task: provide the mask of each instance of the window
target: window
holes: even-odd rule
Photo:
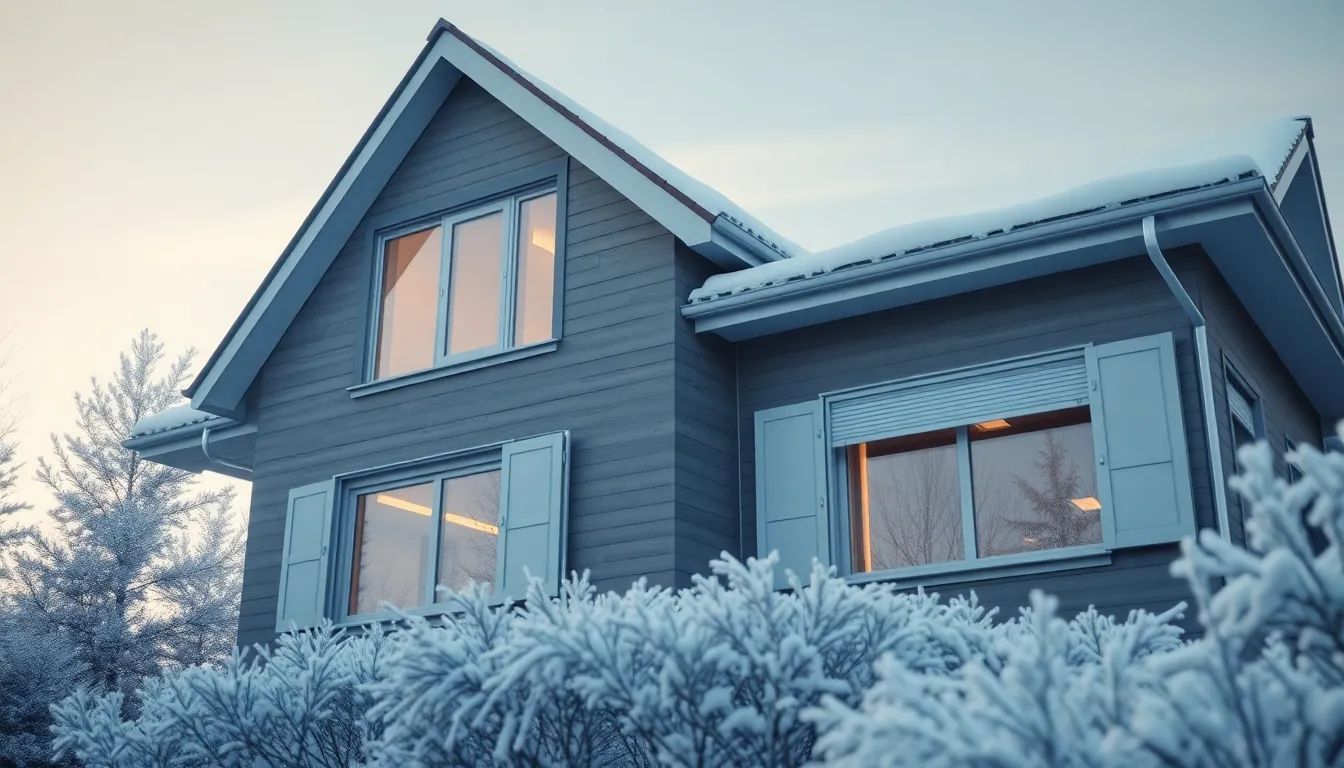
[[[1091,417],[1086,406],[971,426],[969,431],[977,553],[983,557],[1102,543],[1102,509],[1097,484]]]
[[[956,430],[944,430],[863,444],[847,447],[851,525],[852,570],[859,573],[964,559]]]
[[[351,571],[347,616],[375,613],[384,600],[401,608],[415,608],[437,602],[437,587],[460,590],[472,582],[492,584],[495,577],[497,542],[499,531],[499,469],[392,487],[356,494],[351,545]]]
[[[851,572],[860,573],[1102,543],[1102,509],[1097,486],[1089,408],[1085,406],[1009,418],[849,446],[844,449],[848,484]],[[967,474],[959,455],[967,454],[970,483],[962,483]],[[974,537],[974,549],[965,547],[968,534]]]
[[[389,620],[384,604],[415,612],[443,611],[443,589],[461,590],[471,583],[490,584],[492,597],[499,604],[525,598],[530,574],[542,580],[544,594],[557,595],[565,558],[564,549],[568,488],[568,432],[558,432],[341,476],[291,490],[287,512],[277,611],[277,631],[314,626],[325,618],[354,624]]]
[[[1302,471],[1295,465],[1287,462],[1287,455],[1297,450],[1297,444],[1291,439],[1285,439],[1284,452],[1287,479],[1291,483],[1295,483],[1302,479],[1303,475]]]
[[[1164,334],[1033,355],[824,394],[815,399],[756,411],[754,421],[757,555],[779,554],[775,586],[789,587],[788,571],[805,576],[815,560],[860,578],[869,573],[950,582],[991,575],[1106,564],[1112,550],[1172,543],[1194,532],[1194,508],[1173,338]]]
[[[478,358],[554,339],[556,280],[557,194],[553,189],[517,195],[464,211],[456,212],[386,233],[381,240],[371,365],[372,379],[379,380]]]
[[[1260,415],[1260,403],[1247,382],[1228,362],[1225,366],[1227,379],[1226,392],[1235,469],[1239,473],[1245,471],[1238,455],[1240,447],[1250,444],[1263,437],[1262,422]],[[1238,541],[1244,539],[1244,521],[1251,511],[1248,503],[1238,492],[1232,494],[1239,516],[1232,530]]]

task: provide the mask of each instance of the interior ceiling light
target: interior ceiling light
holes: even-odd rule
[[[983,431],[993,431],[1007,428],[1011,425],[1006,419],[996,419],[975,424],[976,429]]]
[[[429,507],[401,499],[397,497],[385,494],[379,494],[376,498],[377,503],[426,516],[432,516],[433,512]],[[444,521],[494,535],[498,535],[498,527],[464,516],[451,513],[444,513],[443,517]]]
[[[1090,497],[1071,499],[1071,503],[1080,510],[1090,512],[1099,511],[1102,506],[1097,498],[1088,496]]]
[[[533,230],[531,240],[532,244],[550,253],[554,254],[555,250],[555,232],[551,230],[538,229]]]

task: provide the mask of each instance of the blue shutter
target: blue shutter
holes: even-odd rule
[[[567,464],[566,460],[568,432],[559,432],[505,444],[502,451],[500,540],[497,557],[495,595],[497,600],[512,601],[525,598],[528,585],[525,569],[534,577],[543,578],[546,595],[557,596],[565,562],[566,522],[568,489]]]
[[[826,477],[826,442],[823,437],[823,420],[820,400],[760,411],[755,414],[755,437],[756,517],[759,555],[764,556],[773,551],[779,551],[780,560],[775,575],[775,588],[788,587],[786,569],[794,571],[804,581],[810,575],[813,558],[830,565],[830,526]]]
[[[1105,521],[1104,540],[1109,547],[1128,547],[1176,541],[1195,531],[1194,514],[1185,430],[1182,417],[1178,376],[1170,332],[1088,348],[1088,366],[1092,385],[1092,412],[1094,439],[1097,449],[1097,474]]]
[[[277,609],[277,632],[317,626],[325,615],[327,587],[329,581],[328,560],[334,512],[335,480],[328,480],[293,489],[289,493]]]

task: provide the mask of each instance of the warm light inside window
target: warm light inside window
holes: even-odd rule
[[[549,253],[554,254],[555,250],[555,234],[554,230],[546,229],[536,229],[532,231],[531,244],[542,249]]]
[[[376,498],[378,503],[426,516],[430,516],[434,513],[429,507],[385,494],[379,494]],[[443,521],[452,523],[483,532],[498,535],[498,527],[463,516],[445,512]]]
[[[981,431],[991,431],[1005,429],[1010,427],[1010,423],[1004,419],[997,419],[974,424],[975,428]]]
[[[1101,510],[1101,504],[1097,498],[1088,496],[1090,497],[1071,499],[1071,503],[1080,510],[1090,512]]]

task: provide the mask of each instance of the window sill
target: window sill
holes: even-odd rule
[[[481,369],[554,351],[558,348],[558,338],[489,354],[484,356],[455,362],[442,366],[418,371],[356,385],[346,388],[352,398],[356,398],[403,387],[423,382]]]
[[[966,583],[1108,565],[1112,562],[1110,551],[1100,546],[1086,546],[1048,551],[1006,555],[969,562],[944,563],[847,575],[846,580],[854,585],[878,582],[894,582],[898,588],[929,587]]]

